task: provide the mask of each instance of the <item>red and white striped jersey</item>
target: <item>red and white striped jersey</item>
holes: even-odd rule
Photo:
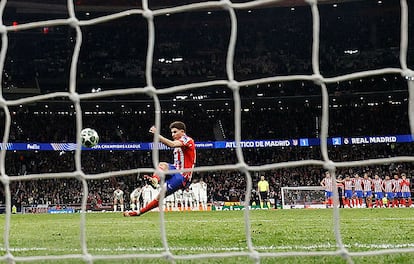
[[[327,191],[332,192],[333,190],[332,181],[333,183],[332,177],[328,176],[323,179],[321,183],[322,185],[325,189],[325,191]]]
[[[357,191],[363,191],[362,183],[362,179],[360,178],[354,178],[353,180],[354,186],[354,190]]]
[[[393,192],[394,190],[394,185],[392,180],[390,179],[385,180],[383,181],[384,191],[387,192]]]
[[[174,165],[177,170],[182,169],[189,169],[194,167],[196,160],[196,151],[195,144],[194,140],[190,137],[186,135],[184,135],[179,139],[178,139],[183,145],[184,146],[174,148]],[[188,180],[191,180],[192,172],[190,171],[191,172],[186,172],[182,173],[184,177]]]
[[[403,192],[410,192],[410,180],[408,179],[402,179],[401,184],[402,189],[400,190]]]
[[[344,183],[344,190],[352,190],[353,185],[353,181],[351,180],[346,180],[345,178]]]
[[[392,179],[394,186],[394,192],[401,192],[401,183],[402,179]]]
[[[362,183],[363,181],[363,187],[364,191],[372,191],[372,180],[369,178],[363,178]]]
[[[382,192],[383,188],[383,183],[382,179],[378,178],[379,179],[373,179],[372,181],[374,189],[374,192]]]

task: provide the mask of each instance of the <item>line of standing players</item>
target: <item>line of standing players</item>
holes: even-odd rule
[[[367,172],[362,177],[357,173],[355,173],[352,178],[350,175],[345,175],[345,179],[338,175],[335,184],[328,170],[321,182],[321,185],[325,188],[326,207],[333,207],[333,188],[337,187],[338,189],[340,207],[349,208],[398,207],[414,207],[411,197],[410,180],[405,173],[393,173],[392,178],[387,174],[383,180],[377,173],[372,179]]]

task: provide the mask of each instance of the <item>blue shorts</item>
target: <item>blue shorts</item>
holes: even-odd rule
[[[365,191],[364,193],[364,197],[371,197],[372,195],[372,191]]]
[[[384,198],[384,196],[383,192],[375,192],[375,197],[376,199],[380,199]]]
[[[352,198],[353,194],[352,190],[345,190],[345,197],[348,198]]]
[[[394,193],[392,192],[388,192],[387,191],[386,196],[388,199],[393,199],[394,197]]]
[[[394,196],[396,198],[402,198],[403,196],[402,197],[402,192],[396,192]]]
[[[166,174],[165,177],[166,188],[166,192],[165,196],[172,194],[178,190],[187,187],[190,183],[181,173],[177,172],[177,173],[170,174]],[[171,164],[169,164],[169,170],[176,170],[176,168]]]
[[[357,199],[358,198],[362,198],[363,196],[363,191],[355,191]]]
[[[329,198],[333,197],[333,192],[329,191],[325,191],[325,195],[328,199]]]
[[[402,195],[403,198],[411,198],[411,193],[409,192],[403,192]]]

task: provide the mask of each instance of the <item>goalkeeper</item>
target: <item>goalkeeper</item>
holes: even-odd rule
[[[193,168],[196,160],[196,150],[194,140],[190,137],[186,135],[186,125],[180,121],[176,121],[171,123],[169,127],[171,132],[172,140],[166,138],[160,135],[159,138],[161,143],[173,148],[174,164],[170,164],[165,162],[160,162],[158,169],[164,171],[170,170],[191,169]],[[165,197],[179,190],[189,186],[192,175],[192,171],[185,172],[174,172],[165,175],[165,184],[166,192]],[[139,211],[132,211],[124,212],[123,216],[139,216],[159,206],[160,193],[156,198]],[[144,178],[149,181],[152,187],[157,188],[161,179],[155,172],[153,176],[145,175]],[[157,130],[153,125],[148,132],[155,134]]]

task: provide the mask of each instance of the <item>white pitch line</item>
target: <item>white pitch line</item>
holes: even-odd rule
[[[373,218],[354,218],[351,220],[356,221],[414,221],[414,217],[399,218],[397,217],[379,218],[371,217]]]
[[[306,245],[295,245],[273,246],[258,246],[254,248],[257,250],[263,251],[278,250],[309,250],[332,249],[337,249],[336,244],[330,243],[322,243],[324,244]],[[365,244],[356,243],[352,244],[345,244],[346,249],[367,249],[371,250],[390,249],[414,248],[414,243],[396,244]],[[174,246],[168,248],[173,251],[202,252],[210,251],[213,252],[229,252],[246,251],[248,247],[172,247]],[[117,247],[115,248],[87,248],[91,252],[154,252],[152,251],[162,252],[166,250],[161,247]],[[75,253],[77,252],[81,252],[81,249],[54,248],[36,247],[24,247],[22,248],[11,248],[10,250],[14,252],[40,251],[61,252],[70,251]],[[0,248],[1,251],[5,251],[5,248]]]

